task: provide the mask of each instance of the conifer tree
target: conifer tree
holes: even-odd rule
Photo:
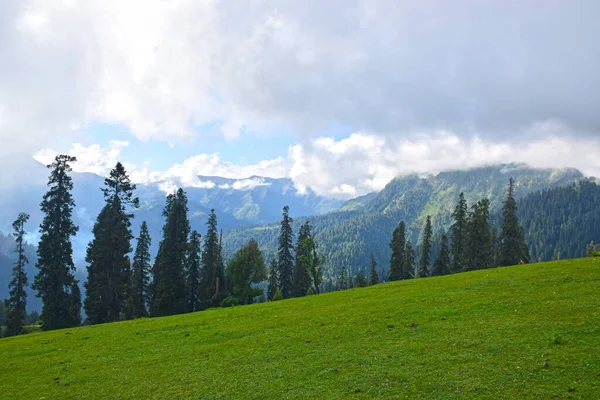
[[[5,303],[7,300],[0,299],[0,339],[2,336],[2,326],[4,326],[6,322],[6,310]]]
[[[435,260],[433,269],[432,274],[434,276],[446,275],[451,273],[450,254],[448,246],[448,240],[446,235],[442,235],[441,243],[441,247],[439,252]]]
[[[414,249],[410,241],[406,241],[405,254],[405,269],[408,275],[409,274],[410,274],[410,278],[414,278],[416,274],[416,270],[415,269],[416,265],[415,260],[415,254]]]
[[[26,291],[27,281],[27,276],[25,270],[25,265],[29,263],[25,254],[24,243],[24,237],[25,233],[24,226],[29,219],[29,215],[21,212],[18,217],[13,223],[14,235],[16,243],[17,260],[12,272],[12,278],[9,284],[9,298],[5,301],[6,315],[6,335],[9,336],[23,334],[25,321],[27,315],[26,310],[27,295]]]
[[[275,301],[283,300],[284,298],[284,297],[281,290],[278,287],[272,299],[270,300]]]
[[[270,262],[269,267],[268,285],[267,290],[267,299],[272,300],[275,294],[279,287],[277,272],[278,268],[277,261],[274,257]]]
[[[348,289],[353,289],[355,287],[355,283],[353,277],[350,275],[348,278]]]
[[[151,263],[150,265],[151,258],[149,248],[151,244],[151,238],[149,234],[146,220],[141,225],[140,231],[133,260],[132,273],[131,306],[133,318],[144,317],[148,315],[147,306],[150,300],[150,281]]]
[[[507,195],[502,208],[503,223],[499,239],[498,262],[501,266],[515,265],[521,263],[525,263],[529,262],[529,250],[525,238],[524,231],[518,220],[517,213],[517,204],[514,195],[515,184],[514,180],[510,178],[507,190]]]
[[[404,221],[401,221],[396,229],[394,230],[390,244],[392,250],[392,254],[390,259],[389,274],[389,280],[393,281],[402,279],[406,279],[405,262],[405,241],[406,243],[405,225]]]
[[[371,256],[371,262],[368,285],[370,285],[368,286],[374,285],[379,283],[379,277],[377,273],[376,268],[377,263],[375,261],[373,253]]]
[[[459,196],[459,201],[452,215],[452,224],[450,228],[451,240],[451,249],[452,259],[451,272],[458,272],[463,270],[465,266],[465,254],[466,234],[466,230],[468,214],[468,206],[463,192],[461,192]]]
[[[67,174],[72,171],[70,163],[76,162],[76,158],[66,155],[58,155],[52,164],[47,167],[51,169],[48,185],[51,189],[44,195],[41,205],[41,210],[44,215],[40,228],[41,237],[37,251],[38,259],[36,265],[38,272],[35,277],[33,287],[37,292],[37,296],[41,298],[43,305],[41,318],[43,322],[43,330],[49,330],[70,327],[79,325],[81,321],[81,295],[77,281],[74,276],[75,268],[72,257],[72,250],[71,237],[75,235],[79,228],[72,223],[72,214],[75,204],[71,194],[73,187],[72,178]]]
[[[355,283],[356,281],[356,287],[363,287],[367,286],[367,281],[365,276],[361,269],[359,271],[356,276]]]
[[[321,284],[323,281],[323,271],[321,265],[325,262],[324,258],[319,258],[317,251],[316,244],[312,236],[308,236],[299,242],[298,246],[300,253],[300,260],[303,265],[305,265],[310,281],[309,289],[311,289],[313,293],[319,293]]]
[[[347,278],[346,269],[342,267],[338,279],[338,289],[341,290],[345,290],[348,288],[347,285]]]
[[[298,242],[297,242],[295,255],[296,257],[294,270],[293,293],[295,297],[300,297],[306,295],[308,290],[311,286],[311,278],[308,271],[310,266],[305,263],[308,261],[308,253],[313,249],[302,245],[304,240],[312,236],[310,223],[307,221],[300,227],[298,235]]]
[[[188,217],[187,196],[183,190],[179,189],[176,195],[172,194],[167,197],[167,202],[163,214],[166,218],[166,222],[163,228],[163,239],[160,244],[158,253],[153,270],[153,291],[150,311],[153,316],[163,316],[184,313],[187,307],[187,298],[185,268],[185,258],[188,246],[188,240],[190,229]]]
[[[468,219],[466,233],[465,256],[465,271],[490,268],[493,260],[491,231],[490,227],[489,200],[484,198],[472,206]]]
[[[190,244],[187,259],[187,276],[188,304],[187,302],[188,312],[194,312],[200,310],[200,283],[201,261],[201,234],[194,230],[193,230],[190,237]]]
[[[278,277],[281,291],[284,298],[289,298],[292,296],[293,288],[293,277],[294,261],[292,253],[293,251],[293,237],[292,224],[293,220],[289,215],[289,207],[284,205],[283,209],[278,249]]]
[[[202,267],[200,285],[200,300],[206,304],[210,303],[216,306],[220,305],[220,299],[225,279],[225,274],[223,268],[221,252],[221,244],[218,236],[217,217],[214,209],[212,209],[207,222],[207,232],[205,236],[204,244],[202,252],[201,263]]]
[[[139,208],[139,199],[133,195],[137,185],[132,184],[124,167],[119,161],[105,180],[105,186],[102,190],[106,203],[99,215],[93,229],[94,238],[88,246],[86,256],[88,279],[85,284],[86,290],[86,298],[84,302],[84,307],[89,322],[93,324],[115,321],[127,317],[131,317],[132,312],[131,295],[131,286],[132,278],[130,261],[128,255],[132,250],[130,242],[133,237],[130,227],[133,216],[130,209]]]
[[[252,304],[255,297],[259,296],[264,291],[251,285],[262,282],[266,279],[267,273],[263,257],[256,241],[252,239],[237,252],[235,256],[229,263],[227,267],[227,276],[232,288],[232,295],[238,298],[240,304]]]
[[[428,214],[423,232],[421,248],[421,255],[419,265],[418,277],[428,277],[429,273],[430,262],[432,242],[431,243],[432,235],[431,217]]]

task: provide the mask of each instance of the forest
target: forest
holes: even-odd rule
[[[29,248],[25,241],[29,215],[21,212],[13,223],[15,260],[9,284],[9,296],[0,308],[0,319],[3,335],[10,336],[26,333],[26,325],[39,321],[42,329],[49,330],[145,317],[155,317],[200,311],[213,307],[227,307],[317,294],[323,292],[377,284],[381,282],[429,277],[545,260],[599,255],[600,247],[593,242],[600,237],[599,213],[600,187],[590,180],[530,193],[517,200],[518,183],[511,177],[504,185],[495,187],[493,200],[484,195],[476,200],[461,191],[446,207],[452,208],[448,217],[441,213],[415,217],[418,211],[406,205],[422,202],[423,194],[432,189],[423,180],[413,179],[409,188],[367,197],[346,211],[293,221],[288,206],[283,206],[281,222],[276,226],[256,227],[242,231],[251,238],[233,240],[219,231],[216,210],[210,210],[204,234],[190,228],[187,193],[181,188],[166,197],[162,215],[164,219],[157,254],[150,254],[151,238],[145,220],[135,234],[131,229],[135,211],[141,204],[123,164],[118,163],[105,180],[102,190],[105,204],[97,217],[86,253],[87,276],[84,283],[77,280],[71,239],[79,229],[72,223],[75,204],[72,195],[71,165],[76,158],[60,154],[50,166],[49,187],[41,202],[42,220],[34,277],[27,274]],[[27,291],[31,286],[42,303],[42,314],[27,314]],[[368,236],[369,242],[359,240]]]

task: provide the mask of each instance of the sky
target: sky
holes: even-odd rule
[[[5,164],[0,182],[4,186],[18,177],[18,163],[34,158],[47,164],[56,153],[69,153],[79,158],[74,170],[106,174],[120,159],[137,183],[163,182],[190,187],[204,184],[198,175],[244,178],[254,175],[291,178],[300,190],[312,189],[320,194],[349,199],[384,187],[394,176],[410,173],[429,173],[516,161],[539,167],[577,167],[587,175],[600,176],[600,28],[600,2],[595,0],[415,1],[381,0],[101,0],[23,0],[0,2],[0,164]]]

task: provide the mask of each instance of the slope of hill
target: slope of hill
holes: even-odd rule
[[[521,198],[535,191],[572,184],[583,178],[582,172],[572,169],[538,169],[517,165],[504,165],[463,171],[444,172],[434,176],[419,177],[415,175],[395,178],[377,195],[349,202],[342,206],[342,211],[329,213],[324,215],[297,219],[294,228],[297,233],[300,224],[308,218],[314,226],[315,237],[326,260],[326,267],[332,276],[337,276],[342,267],[347,268],[354,276],[361,268],[364,272],[370,264],[370,256],[372,252],[380,268],[387,269],[390,252],[388,244],[393,230],[402,219],[406,222],[411,240],[416,243],[426,215],[432,215],[435,233],[447,229],[451,220],[450,215],[455,206],[459,193],[463,190],[470,205],[485,196],[490,199],[492,213],[498,212],[505,195],[506,184],[511,176],[516,180],[517,196]],[[272,224],[266,226],[237,228],[224,233],[225,248],[229,253],[239,248],[253,236],[268,254],[274,254],[279,226]]]
[[[598,347],[600,308],[600,258],[563,261],[478,271],[437,278],[418,279],[295,299],[161,318],[136,320],[0,339],[0,394],[6,398],[116,398],[297,399],[314,398],[343,399],[402,398],[498,398],[521,399],[561,398],[596,398],[600,392]]]

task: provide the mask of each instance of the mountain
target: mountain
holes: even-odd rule
[[[460,171],[443,172],[437,175],[418,176],[412,175],[395,178],[380,192],[344,204],[339,211],[319,216],[296,218],[293,231],[298,232],[300,224],[308,219],[314,227],[315,238],[326,260],[326,269],[332,278],[337,276],[341,268],[348,268],[353,275],[361,269],[365,271],[373,254],[380,270],[387,270],[390,253],[389,242],[393,230],[402,219],[407,223],[408,237],[416,245],[426,215],[431,215],[436,236],[449,227],[452,212],[460,192],[464,192],[470,205],[485,196],[490,199],[492,213],[498,212],[504,199],[506,186],[510,177],[515,178],[517,199],[540,190],[570,185],[583,179],[584,175],[576,169],[542,169],[532,168],[522,165],[511,164]],[[240,247],[251,238],[255,238],[270,257],[275,253],[279,225],[270,225],[236,228],[224,233],[224,246],[229,253]]]
[[[290,179],[276,179],[254,176],[243,179],[232,179],[210,176],[199,176],[198,181],[203,182],[205,187],[187,187],[190,222],[193,229],[204,232],[207,216],[214,207],[217,213],[219,228],[228,229],[244,225],[269,223],[279,220],[284,204],[290,206],[292,215],[317,215],[337,209],[344,201],[318,195],[310,190],[300,194]],[[13,265],[12,256],[12,237],[1,236],[12,232],[11,224],[20,212],[29,213],[31,217],[26,226],[28,242],[36,244],[39,240],[38,228],[43,218],[39,205],[47,189],[48,169],[42,164],[32,160],[18,169],[19,183],[5,190],[0,199],[0,248],[7,250],[0,254],[0,300],[7,296],[8,276]],[[86,276],[84,260],[87,246],[92,238],[92,229],[96,218],[104,204],[101,188],[104,184],[104,177],[91,173],[72,173],[74,187],[73,194],[76,205],[74,212],[74,221],[80,230],[73,240],[74,260],[78,268],[76,277],[84,282]],[[140,208],[134,211],[132,229],[136,238],[142,221],[147,221],[152,239],[151,254],[156,254],[164,221],[162,211],[165,204],[165,187],[169,186],[169,182],[156,182],[145,185],[138,184],[136,193],[140,198]],[[35,250],[31,251],[31,269],[35,263]],[[29,304],[38,304],[33,296],[29,296]],[[31,283],[35,272],[33,268],[29,277]]]

